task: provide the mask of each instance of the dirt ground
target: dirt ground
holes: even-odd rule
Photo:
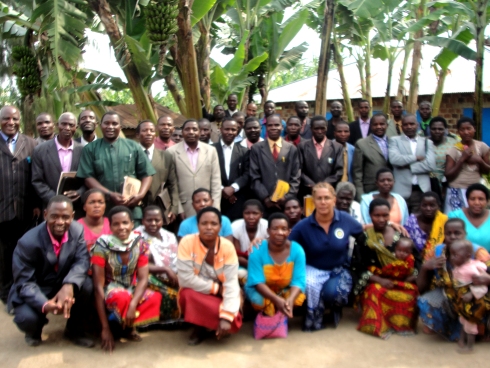
[[[408,337],[393,336],[387,341],[362,334],[356,330],[357,316],[351,309],[346,310],[342,321],[336,330],[329,328],[313,333],[305,333],[300,330],[300,318],[292,321],[288,338],[282,339],[255,341],[252,336],[253,322],[246,322],[239,334],[219,342],[213,339],[207,340],[198,346],[192,347],[186,344],[190,330],[168,331],[150,331],[142,334],[143,341],[138,343],[133,342],[117,343],[115,352],[111,355],[101,352],[99,343],[94,349],[78,348],[62,338],[64,322],[62,317],[50,315],[50,321],[43,331],[43,343],[38,347],[28,347],[24,342],[24,336],[15,326],[10,317],[3,308],[0,312],[0,368],[22,368],[95,367],[99,368],[140,367],[177,367],[181,368],[230,367],[236,368],[255,367],[368,367],[464,367],[469,365],[473,368],[490,366],[490,343],[477,343],[474,354],[465,356],[459,355],[456,351],[456,344],[447,342],[437,336],[420,334]]]

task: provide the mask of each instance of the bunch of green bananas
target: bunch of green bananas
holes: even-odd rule
[[[177,22],[177,17],[179,13],[179,0],[151,0],[145,8],[144,6],[144,11],[146,24],[146,28],[148,31],[148,36],[152,44],[159,45],[167,43],[170,37],[176,33],[178,29]]]
[[[12,49],[11,57],[16,62],[13,66],[13,72],[16,76],[17,85],[20,92],[23,97],[32,94],[38,93],[42,86],[42,82],[40,78],[37,60],[31,48],[24,46],[15,46]]]

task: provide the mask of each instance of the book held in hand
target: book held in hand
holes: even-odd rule
[[[57,188],[57,195],[64,195],[65,192],[78,190],[79,189],[81,185],[80,183],[80,179],[76,177],[76,172],[61,172]]]
[[[290,187],[289,183],[286,182],[282,180],[278,180],[274,192],[271,197],[271,202],[276,202],[284,197],[289,191]]]
[[[304,211],[304,215],[307,217],[311,215],[315,209],[315,205],[313,199],[314,198],[310,195],[308,195],[304,197],[304,201],[303,205]]]
[[[125,176],[122,191],[122,195],[126,198],[137,195],[139,193],[141,186],[141,181],[135,178],[129,177],[130,176]]]

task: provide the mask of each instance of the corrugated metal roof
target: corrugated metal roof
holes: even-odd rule
[[[450,72],[446,78],[444,88],[444,93],[474,93],[474,80],[475,62],[459,57],[450,66]],[[268,99],[277,102],[286,102],[303,100],[308,101],[315,101],[317,76],[313,76],[269,91]],[[419,95],[433,95],[437,84],[437,76],[432,66],[433,60],[440,52],[440,48],[424,45],[422,51],[423,59],[421,63],[419,78]],[[384,97],[386,91],[388,62],[372,58],[371,65],[371,88],[373,97]],[[344,66],[344,73],[347,83],[351,99],[361,98],[359,73],[355,62]],[[327,88],[327,100],[343,99],[339,75],[337,70],[330,70]],[[395,97],[398,86],[399,76],[403,61],[403,53],[396,60],[393,71],[390,95]],[[484,63],[484,92],[490,92],[490,74],[486,72],[488,68],[488,62]],[[411,59],[408,66],[407,79],[410,74]],[[409,84],[407,80],[404,86],[408,94]],[[256,100],[260,100],[260,96],[256,95]]]

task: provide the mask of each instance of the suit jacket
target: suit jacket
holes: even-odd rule
[[[12,263],[14,282],[9,294],[8,302],[9,310],[25,303],[40,313],[45,302],[56,294],[63,284],[69,283],[73,284],[80,289],[86,278],[90,263],[90,258],[84,238],[83,226],[73,220],[68,230],[68,241],[62,245],[58,259],[55,255],[50,237],[45,222],[30,230],[20,239],[14,252]]]
[[[177,215],[179,212],[179,193],[175,165],[172,154],[166,151],[160,150],[155,148],[153,152],[151,163],[157,173],[153,177],[151,186],[147,194],[147,206],[155,203],[156,196],[161,188],[162,183],[164,183],[164,187],[168,189],[172,204],[170,211]]]
[[[199,144],[199,153],[195,172],[193,169],[185,150],[184,141],[170,147],[167,151],[171,153],[175,164],[179,191],[180,204],[179,213],[184,212],[187,218],[196,214],[192,206],[192,195],[195,190],[199,188],[204,188],[210,190],[214,201],[214,207],[220,210],[221,194],[221,181],[220,168],[216,149],[212,146],[201,142]]]
[[[34,150],[32,161],[32,184],[37,194],[43,202],[45,207],[50,199],[57,194],[56,192],[59,180],[62,170],[55,140],[55,138],[37,146]],[[73,141],[73,148],[72,161],[70,171],[77,171],[83,147],[80,143]],[[77,191],[81,196],[86,190],[82,179],[80,179],[80,187]]]
[[[290,184],[290,189],[287,195],[289,197],[297,195],[299,187],[301,174],[300,163],[297,148],[283,139],[277,162],[274,159],[267,140],[254,144],[250,151],[250,175],[252,188],[259,199],[262,201],[273,194],[278,178]]]
[[[418,184],[423,192],[431,191],[430,176],[428,175],[436,169],[434,149],[432,141],[424,137],[416,136],[417,141],[416,154],[413,155],[410,142],[405,135],[400,135],[389,139],[389,158],[394,170],[394,175],[396,179],[393,191],[399,194],[406,199],[409,198],[412,192],[412,181],[413,175],[417,176]],[[424,161],[417,161],[417,156],[425,157]]]
[[[0,137],[0,168],[1,172],[0,189],[0,222],[10,221],[17,217],[20,220],[29,220],[32,216],[32,209],[38,206],[38,201],[31,183],[31,170],[32,154],[37,143],[34,139],[19,133],[14,153],[11,153],[3,137]]]
[[[363,139],[362,132],[360,125],[360,121],[358,117],[356,120],[350,123],[350,136],[348,142],[349,143],[355,146],[356,142],[361,139]],[[369,128],[368,135],[372,134]]]
[[[354,184],[352,169],[353,171],[353,161],[355,149],[355,147],[349,143],[346,143],[348,156],[348,181]],[[335,142],[336,142],[336,140],[332,140]]]
[[[356,143],[355,148],[353,162],[353,177],[356,190],[356,196],[359,202],[364,193],[368,193],[377,190],[376,183],[376,174],[379,169],[386,167],[390,167],[389,162],[385,158],[378,144],[371,134],[367,138],[361,139]]]
[[[343,173],[343,146],[336,142],[331,141],[327,139],[325,142],[320,159],[318,159],[317,153],[313,140],[308,140],[301,142],[298,146],[298,151],[301,169],[301,185],[306,189],[320,182],[327,182],[335,186],[341,180]]]
[[[221,198],[221,211],[225,216],[229,217],[231,221],[242,217],[243,204],[248,197],[247,195],[250,179],[249,174],[250,154],[248,149],[235,142],[234,144],[230,164],[229,175],[227,178],[223,149],[221,139],[219,142],[214,144],[217,152],[219,162],[221,177],[221,185],[224,187],[231,186],[234,182],[240,187],[239,191],[235,193],[237,200],[235,204],[231,204],[227,199]]]
[[[386,133],[387,137],[389,138],[400,135],[399,134],[397,128],[396,122],[392,119],[388,119],[387,123],[388,125],[388,127]]]

